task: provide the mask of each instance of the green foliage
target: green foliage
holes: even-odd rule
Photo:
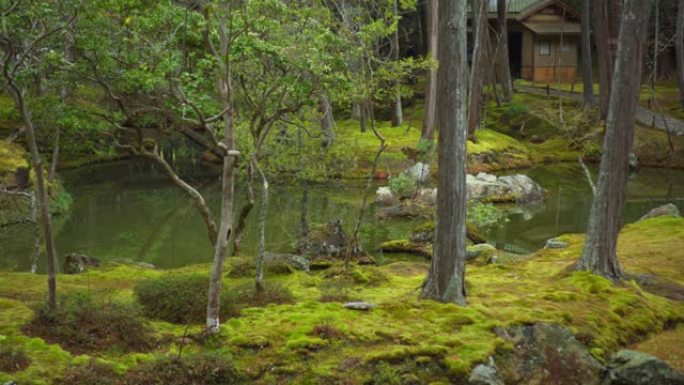
[[[501,211],[493,204],[489,203],[473,202],[468,205],[467,212],[468,221],[478,227],[487,227],[496,224],[504,217]]]
[[[373,376],[372,385],[400,385],[404,384],[402,379],[400,373],[398,373],[394,367],[385,362],[380,362],[377,366],[375,372]]]
[[[64,348],[75,353],[93,352],[114,349],[126,352],[135,351],[145,351],[151,349],[155,343],[151,328],[142,318],[138,307],[130,303],[121,303],[102,299],[86,293],[69,293],[61,297],[57,309],[53,311],[48,308],[47,304],[41,304],[36,310],[34,318],[23,328],[28,334],[40,337],[58,343]]]
[[[70,366],[62,373],[61,378],[56,381],[54,385],[115,385],[119,384],[120,376],[112,367],[100,363],[93,359],[86,364]]]
[[[280,284],[267,282],[261,290],[257,290],[252,282],[232,287],[226,288],[224,295],[225,300],[221,303],[234,303],[240,309],[251,307],[263,307],[272,304],[291,304],[296,302],[292,292],[286,287]]]
[[[25,349],[9,345],[4,343],[0,340],[0,372],[11,373],[22,370],[29,366],[30,360],[26,353]]]
[[[389,187],[391,191],[401,199],[404,199],[413,197],[417,191],[418,187],[415,179],[408,175],[403,174],[398,176],[392,177],[389,181]]]

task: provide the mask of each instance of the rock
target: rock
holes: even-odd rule
[[[638,168],[639,163],[639,159],[637,155],[634,153],[630,153],[628,159],[628,164],[630,169],[634,169]]]
[[[433,243],[435,225],[433,221],[421,225],[415,228],[409,240],[414,243]],[[467,223],[467,237],[472,243],[477,244],[487,243],[487,241],[475,225],[471,223]]]
[[[404,174],[409,176],[413,179],[420,183],[424,183],[429,180],[430,172],[430,165],[420,162],[418,162],[408,169],[404,171]]]
[[[366,311],[374,309],[376,305],[366,302],[350,302],[343,304],[344,308],[354,310]]]
[[[490,357],[488,365],[482,364],[478,365],[473,369],[469,378],[469,385],[505,385],[499,376],[494,362],[493,358]]]
[[[137,262],[133,264],[136,266],[145,269],[156,269],[156,266],[150,263],[144,262]]]
[[[308,272],[310,271],[310,261],[306,257],[299,255],[291,254],[277,253],[265,252],[265,264],[272,264],[283,263],[293,268],[298,270],[302,270]]]
[[[418,218],[432,218],[434,215],[434,206],[412,201],[406,200],[395,205],[387,207],[383,207],[377,210],[376,209],[375,217],[380,220],[403,218],[409,219]]]
[[[437,189],[435,188],[422,188],[418,190],[418,191],[414,199],[419,203],[429,205],[436,205]]]
[[[100,262],[98,259],[81,254],[71,253],[65,256],[63,270],[65,274],[76,274],[84,272],[87,268],[92,267],[100,267]]]
[[[394,196],[394,195],[389,187],[379,187],[376,191],[375,204],[379,206],[390,206],[394,205],[398,203],[398,198]]]
[[[413,242],[409,240],[392,240],[380,244],[378,248],[384,252],[389,253],[406,253],[413,254],[421,256],[428,258],[432,258],[432,249],[431,245],[427,243],[417,242]]]
[[[310,230],[308,234],[298,240],[293,254],[302,256],[310,262],[310,269],[326,267],[337,261],[350,256],[354,262],[362,261],[367,262],[369,257],[360,246],[360,244],[352,245],[345,233],[340,220],[330,221],[327,225],[318,226]]]
[[[674,203],[670,203],[665,205],[660,206],[651,210],[646,214],[640,218],[640,221],[643,220],[655,217],[664,216],[668,216],[679,217],[681,216],[678,208]]]
[[[502,350],[496,353],[493,358],[496,363],[495,370],[503,384],[553,385],[599,385],[601,381],[602,366],[590,355],[585,346],[576,339],[570,330],[562,326],[553,324],[538,323],[533,325],[521,325],[495,329],[496,334],[512,346],[511,350]]]
[[[466,261],[472,261],[480,258],[483,262],[489,263],[497,250],[495,247],[489,244],[484,243],[467,247],[467,252]]]
[[[551,238],[546,241],[544,248],[547,249],[561,249],[566,248],[570,245],[569,244],[565,242],[555,238]]]
[[[627,350],[622,350],[613,355],[610,360],[607,367],[608,371],[607,377],[603,384],[604,385],[684,385],[684,374],[676,371],[663,361],[653,356],[639,352]]]
[[[145,262],[134,261],[134,260],[126,258],[121,258],[123,259],[117,259],[112,262],[115,262],[121,264],[134,266],[145,269],[156,269],[157,267],[151,263]]]
[[[489,202],[509,202],[528,203],[543,200],[544,196],[544,190],[528,176],[520,174],[497,177],[493,175],[485,173],[479,173],[477,176],[467,175],[466,180],[468,200],[477,200]]]

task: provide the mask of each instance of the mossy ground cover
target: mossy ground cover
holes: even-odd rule
[[[332,290],[328,283],[339,278],[338,274],[323,272],[269,276],[269,281],[288,287],[296,303],[242,309],[241,316],[225,320],[219,336],[197,341],[181,337],[201,331],[202,325],[183,325],[152,321],[157,334],[171,342],[146,353],[104,350],[92,353],[98,361],[122,373],[140,364],[177,352],[182,344],[186,355],[208,351],[230,358],[247,383],[360,384],[394,373],[399,380],[410,377],[424,383],[459,380],[476,364],[484,360],[497,349],[511,348],[493,333],[494,327],[543,321],[569,326],[599,359],[622,346],[636,342],[684,319],[684,306],[648,292],[631,280],[617,285],[605,279],[585,273],[569,273],[567,269],[577,259],[583,239],[579,234],[562,237],[571,247],[560,250],[543,250],[522,260],[505,264],[468,267],[469,306],[465,308],[418,299],[419,289],[427,270],[427,262],[396,262],[380,267],[356,267],[345,290],[350,297],[375,303],[379,307],[369,312],[346,311],[340,303],[321,301],[322,293]],[[33,308],[44,299],[45,276],[7,272],[0,275],[0,344],[9,344],[26,352],[31,365],[13,374],[0,373],[0,382],[12,379],[24,384],[48,384],[60,377],[67,366],[90,361],[89,355],[73,355],[59,346],[24,334],[22,327],[33,318]],[[620,239],[619,250],[622,263],[628,272],[657,274],[672,280],[681,280],[684,255],[680,250],[684,235],[684,219],[656,218],[625,227]],[[209,265],[198,265],[169,271],[147,270],[132,266],[112,264],[85,274],[59,277],[60,292],[86,292],[120,301],[134,301],[133,289],[138,282],[167,276],[208,274]],[[224,283],[228,290],[249,284],[250,278],[233,278],[226,274]]]

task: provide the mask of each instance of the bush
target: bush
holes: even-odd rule
[[[152,330],[142,317],[139,307],[129,303],[119,303],[108,300],[103,300],[84,293],[71,293],[60,298],[57,310],[51,311],[46,304],[40,305],[36,310],[34,318],[25,326],[24,330],[27,334],[37,336],[53,343],[58,343],[65,349],[75,354],[79,354],[116,348],[126,352],[137,351],[148,351],[156,345]]]
[[[389,187],[392,192],[397,195],[400,199],[409,198],[415,195],[417,188],[417,184],[415,180],[409,176],[405,175],[400,175],[390,179],[389,183]]]
[[[262,290],[257,291],[254,284],[250,282],[239,286],[227,288],[223,296],[225,299],[222,303],[228,302],[233,304],[239,309],[250,307],[263,307],[272,304],[290,304],[295,303],[294,297],[290,290],[282,285],[271,283],[266,283]]]
[[[61,378],[55,382],[55,385],[119,385],[122,378],[111,367],[100,364],[93,360],[90,361],[90,362],[84,365],[72,366],[68,367],[64,372]]]
[[[148,317],[181,324],[203,322],[206,313],[209,285],[209,277],[198,274],[190,275],[168,275],[139,282],[134,289],[134,293],[138,301],[142,306],[145,313]],[[237,310],[232,306],[233,301],[225,300],[222,295],[221,308],[221,317],[229,318],[238,314]]]
[[[0,372],[11,373],[23,370],[30,365],[30,360],[23,349],[7,345],[0,345]]]
[[[235,257],[230,259],[230,269],[226,276],[233,278],[253,277],[255,275],[256,267],[254,258],[245,258]],[[291,274],[295,271],[289,264],[281,260],[276,260],[274,261],[270,261],[265,263],[264,269],[267,274],[274,275],[284,275]]]
[[[172,357],[146,363],[135,368],[126,373],[125,379],[121,385],[214,385],[227,385],[237,383],[237,373],[232,364],[225,359],[217,355],[203,354],[180,359]]]
[[[478,227],[486,227],[498,223],[502,219],[503,215],[499,209],[494,204],[488,203],[475,202],[467,206],[467,215],[468,221]]]

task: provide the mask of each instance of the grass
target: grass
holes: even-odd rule
[[[664,327],[684,319],[683,305],[643,291],[634,281],[616,285],[602,278],[584,273],[568,274],[566,268],[576,260],[581,248],[582,235],[570,235],[562,237],[571,247],[559,250],[542,250],[521,261],[505,264],[469,267],[467,279],[470,294],[468,308],[418,299],[418,291],[428,267],[427,262],[397,262],[381,267],[358,267],[348,276],[334,272],[296,273],[268,276],[269,281],[283,286],[292,292],[293,303],[244,308],[240,317],[225,320],[219,335],[205,342],[192,342],[183,349],[190,354],[207,351],[232,357],[237,370],[252,383],[337,383],[362,384],[385,374],[387,364],[401,377],[412,374],[422,383],[460,379],[476,364],[483,361],[496,350],[510,348],[492,332],[494,327],[543,321],[562,324],[572,329],[597,357],[603,358],[617,349],[663,331]],[[32,316],[32,307],[44,297],[44,276],[6,272],[0,274],[0,337],[25,351],[31,363],[25,370],[12,374],[0,373],[0,381],[14,380],[20,383],[48,384],[69,366],[88,362],[89,356],[74,356],[60,347],[23,334],[21,328]],[[679,247],[684,239],[684,219],[656,218],[627,226],[620,237],[619,250],[622,265],[630,272],[649,272],[673,280],[681,280],[683,255]],[[132,300],[132,288],[140,281],[174,275],[207,274],[209,265],[197,265],[165,272],[120,265],[108,265],[81,275],[59,276],[59,292],[88,292],[122,300]],[[157,334],[166,336],[170,343],[148,353],[102,352],[96,361],[109,365],[120,373],[179,349],[178,340],[186,333],[185,326],[152,321]],[[369,301],[378,305],[377,309],[362,313],[344,309],[340,303],[319,300],[325,295],[334,297],[336,290],[344,291],[345,298]],[[249,284],[252,278],[224,278],[224,284],[229,290]],[[349,284],[337,286],[328,284],[329,280],[343,280]],[[201,324],[192,324],[189,333],[201,331]]]

